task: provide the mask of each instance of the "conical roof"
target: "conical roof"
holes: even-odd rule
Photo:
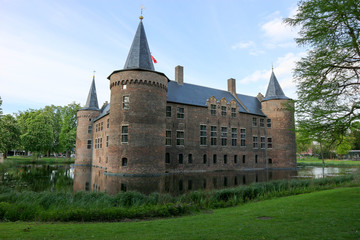
[[[272,72],[270,80],[265,97],[263,100],[264,101],[278,99],[291,99],[287,97],[286,97],[275,75],[273,71]]]
[[[140,20],[138,27],[131,46],[127,59],[125,64],[124,69],[142,69],[155,71],[154,66],[152,61],[151,54],[148,44],[142,20]]]
[[[99,110],[98,102],[97,97],[96,89],[95,84],[95,77],[94,75],[92,82],[89,92],[87,100],[85,105],[83,109],[90,110]]]

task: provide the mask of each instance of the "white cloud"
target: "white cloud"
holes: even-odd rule
[[[232,48],[233,49],[241,49],[254,48],[256,46],[254,42],[252,41],[249,41],[245,42],[239,42],[233,45]]]
[[[295,63],[300,60],[300,58],[304,56],[306,52],[302,52],[297,54],[290,52],[283,56],[279,57],[276,61],[274,65],[274,72],[282,88],[286,95],[291,98],[296,99],[296,86],[293,80],[293,71],[295,67]],[[242,84],[247,84],[251,83],[252,84],[256,82],[262,83],[261,85],[261,89],[265,95],[266,90],[271,74],[271,70],[265,69],[267,70],[257,70],[239,81]],[[253,95],[256,94],[254,91]]]

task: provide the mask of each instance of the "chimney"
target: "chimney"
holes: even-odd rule
[[[178,84],[182,85],[184,83],[183,76],[183,66],[181,66],[179,65],[175,67],[175,80]]]
[[[231,78],[229,79],[228,80],[228,91],[234,95],[236,96],[236,83],[235,79]]]

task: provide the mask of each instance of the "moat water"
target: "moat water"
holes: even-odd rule
[[[137,191],[145,194],[149,194],[153,192],[168,193],[176,195],[195,190],[210,190],[234,187],[249,184],[256,182],[263,182],[284,179],[320,178],[350,174],[356,171],[360,172],[360,168],[354,167],[300,167],[296,170],[267,170],[229,171],[198,173],[172,174],[155,177],[127,177],[111,176],[105,175],[103,169],[69,165],[50,165],[32,164],[23,165],[19,164],[0,169],[0,185],[8,186],[17,190],[46,191],[97,191],[106,192],[110,194],[115,194],[122,191]]]

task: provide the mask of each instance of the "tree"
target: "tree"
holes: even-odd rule
[[[53,136],[52,120],[50,116],[45,112],[39,110],[37,111],[32,111],[27,114],[25,122],[25,128],[24,126],[25,132],[21,136],[21,140],[23,145],[26,150],[34,152],[37,159],[40,153],[47,153],[51,148],[53,144],[53,140],[54,134]]]
[[[77,112],[80,108],[80,104],[73,103],[63,107],[62,112],[62,116],[63,118],[61,130],[59,138],[60,142],[60,148],[61,150],[66,152],[66,155],[69,159],[70,155],[70,152],[74,149],[76,141],[76,137],[77,117]]]
[[[351,149],[351,145],[349,141],[349,138],[345,136],[343,136],[340,142],[337,146],[336,149],[336,153],[341,156],[343,156],[347,154]]]
[[[7,152],[15,148],[19,145],[20,141],[20,130],[17,123],[15,118],[11,115],[5,115],[0,118],[0,152],[2,152],[5,159],[7,156]]]
[[[52,105],[50,106],[46,106],[43,110],[44,113],[48,115],[48,117],[52,120],[48,123],[50,123],[53,130],[53,142],[47,152],[48,156],[50,152],[57,152],[61,151],[60,140],[61,139],[59,139],[62,126],[62,107],[60,106],[56,106]]]
[[[1,104],[2,106],[2,100],[0,95],[0,117],[1,117],[3,112],[2,111]]]
[[[294,74],[298,89],[298,99],[296,106],[297,118],[303,123],[307,123],[307,128],[303,128],[311,135],[318,134],[318,137],[325,133],[329,141],[334,142],[344,136],[353,122],[359,119],[360,101],[360,43],[359,39],[360,31],[360,1],[356,0],[303,0],[299,2],[297,14],[292,18],[285,19],[286,23],[295,27],[300,25],[299,38],[296,39],[297,45],[310,47],[306,55],[297,63]]]

